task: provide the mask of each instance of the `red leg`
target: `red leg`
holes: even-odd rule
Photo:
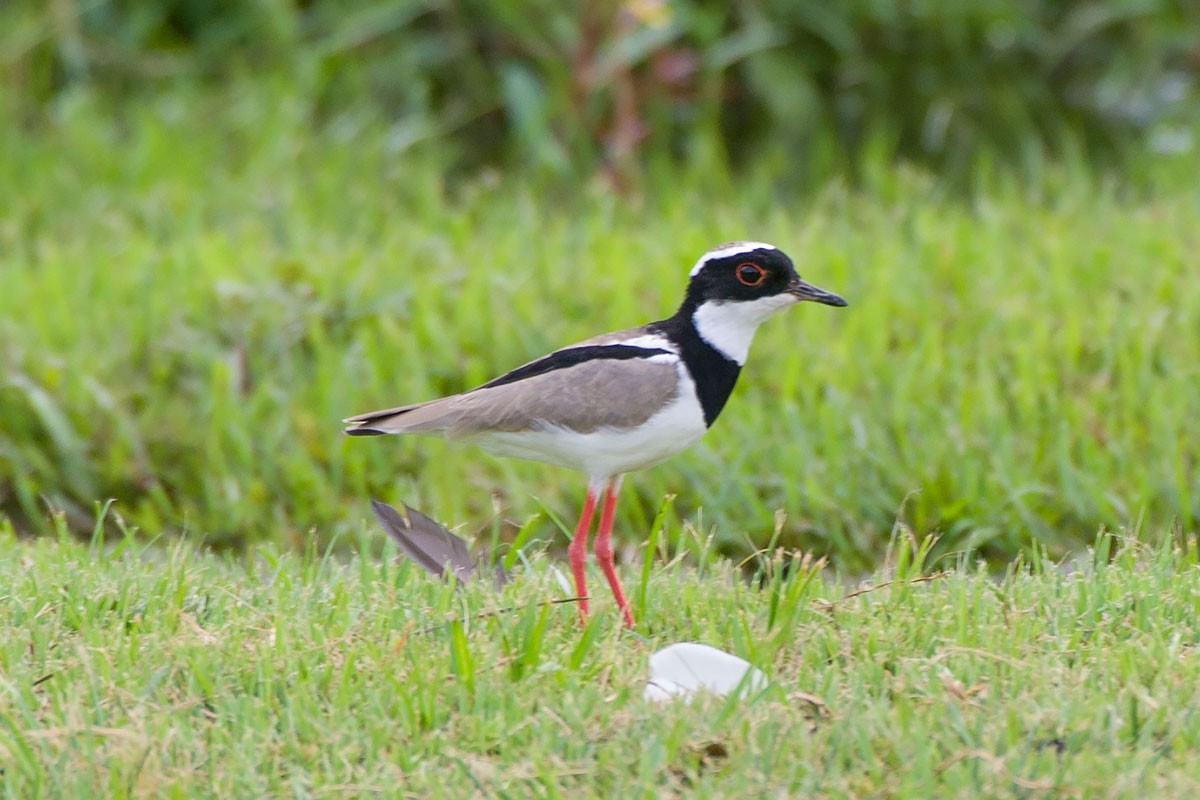
[[[614,568],[612,543],[611,539],[613,518],[621,482],[621,475],[609,479],[606,487],[594,549],[597,560],[609,584],[615,599],[622,613],[625,625],[630,628],[634,627],[634,621],[629,606]]]
[[[578,601],[581,623],[585,621],[589,611],[585,572],[587,542],[599,488],[597,484],[589,482],[586,498],[572,541],[568,549],[568,556],[575,583],[576,596],[582,599]]]

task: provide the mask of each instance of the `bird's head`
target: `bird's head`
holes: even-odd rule
[[[775,246],[759,242],[735,242],[717,247],[704,254],[691,270],[687,296],[697,306],[706,302],[738,304],[752,303],[768,311],[764,317],[777,310],[805,300],[836,306],[847,306],[846,301],[838,295],[825,291],[803,281],[796,272],[792,260]]]
[[[739,364],[744,363],[756,327],[774,314],[799,302],[810,301],[840,307],[848,305],[844,298],[803,281],[797,273],[790,258],[776,247],[762,242],[736,242],[719,246],[705,253],[691,270],[686,296],[681,312],[690,315],[698,333],[711,345]]]

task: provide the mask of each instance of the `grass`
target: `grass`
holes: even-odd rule
[[[875,564],[899,512],[912,530],[942,533],[937,554],[966,551],[1007,559],[1036,541],[1056,556],[1089,542],[1098,529],[1194,529],[1200,514],[1200,282],[1194,281],[1197,199],[1184,158],[1157,165],[1176,179],[1145,195],[1066,167],[1047,171],[1043,187],[1018,187],[997,178],[973,201],[946,197],[926,175],[878,167],[859,191],[836,185],[801,201],[770,181],[770,165],[745,177],[651,172],[642,194],[623,198],[596,182],[567,189],[486,174],[448,189],[435,161],[395,155],[387,129],[346,117],[314,133],[307,109],[265,85],[226,95],[170,93],[112,110],[83,93],[65,95],[41,130],[0,125],[0,254],[0,511],[23,531],[51,532],[48,508],[61,509],[73,530],[90,532],[96,504],[112,498],[115,513],[150,535],[183,536],[221,547],[273,541],[298,550],[352,537],[366,515],[366,497],[405,501],[474,535],[508,534],[537,514],[536,538],[564,541],[551,517],[573,518],[582,497],[582,479],[553,468],[502,460],[436,440],[346,440],[337,421],[351,413],[465,389],[558,345],[671,313],[692,261],[709,246],[735,237],[773,240],[795,257],[803,276],[850,299],[847,310],[807,306],[764,326],[735,395],[709,436],[690,452],[627,481],[617,530],[630,547],[642,539],[665,494],[675,494],[677,514],[731,552],[749,552],[769,539],[783,510],[779,542],[828,555],[849,571]]]
[[[648,571],[638,636],[623,633],[612,601],[599,599],[590,625],[581,632],[572,606],[543,603],[559,594],[539,558],[499,595],[479,584],[459,593],[402,562],[357,555],[343,559],[264,546],[244,556],[214,555],[181,540],[161,548],[131,536],[86,544],[62,535],[22,541],[10,530],[0,536],[0,788],[8,797],[592,797],[735,796],[1186,797],[1200,790],[1193,759],[1200,742],[1198,552],[1194,538],[1152,547],[1106,534],[1068,569],[1035,557],[995,578],[965,560],[944,574],[929,572],[928,548],[898,537],[887,565],[859,586],[833,580],[809,561],[764,560],[757,583],[745,581],[724,560],[699,560],[699,571],[674,557]],[[746,701],[650,706],[641,700],[649,653],[680,640],[701,641],[736,652],[767,672],[773,686]]]
[[[1183,797],[1197,795],[1200,469],[1200,296],[1195,156],[1157,157],[1128,182],[1101,177],[1067,159],[1032,186],[981,173],[976,196],[951,197],[927,174],[877,163],[855,189],[836,183],[802,200],[775,179],[781,165],[766,162],[735,178],[704,157],[684,176],[652,164],[643,183],[620,195],[598,180],[570,187],[486,172],[447,186],[452,145],[405,150],[405,128],[343,115],[318,126],[299,96],[265,76],[225,92],[178,88],[111,107],[84,89],[65,89],[46,112],[26,117],[0,104],[0,676],[0,790],[9,797],[919,796]],[[343,415],[466,389],[551,347],[671,313],[696,255],[734,237],[774,240],[794,256],[805,277],[850,299],[849,309],[803,308],[764,327],[734,398],[705,442],[669,463],[630,478],[620,512],[621,566],[640,626],[628,634],[605,596],[583,630],[547,566],[581,500],[582,479],[549,467],[499,460],[436,440],[354,441],[339,434]],[[408,502],[480,539],[524,542],[513,584],[455,590],[394,559],[366,515],[369,496]],[[650,653],[688,639],[741,654],[773,679],[769,690],[743,701],[649,706],[640,699]],[[760,552],[743,566],[719,556]]]

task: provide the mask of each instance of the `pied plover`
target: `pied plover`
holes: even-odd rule
[[[770,316],[803,300],[844,307],[845,299],[806,283],[798,276],[790,258],[774,246],[759,242],[734,242],[709,250],[692,267],[683,303],[672,317],[642,326],[585,340],[538,358],[468,392],[425,402],[357,415],[346,419],[348,435],[428,433],[469,441],[493,453],[550,463],[585,472],[589,477],[586,499],[568,552],[583,619],[588,613],[585,567],[587,541],[596,504],[603,494],[594,551],[627,625],[633,626],[633,618],[614,568],[611,538],[614,509],[623,474],[659,463],[694,444],[715,421],[733,389],[758,326]]]

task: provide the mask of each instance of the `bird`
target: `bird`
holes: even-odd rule
[[[421,433],[470,442],[495,455],[527,459],[576,470],[589,477],[583,506],[567,551],[582,623],[590,615],[585,570],[588,539],[597,504],[601,511],[593,551],[627,627],[634,627],[634,618],[615,570],[611,537],[616,505],[624,474],[658,464],[692,446],[711,427],[729,399],[760,323],[803,300],[844,308],[846,299],[801,280],[790,257],[774,245],[751,240],[719,245],[703,254],[690,270],[682,303],[672,316],[634,328],[598,336],[555,350],[468,391],[424,402],[360,414],[345,419],[345,433],[354,436]]]

